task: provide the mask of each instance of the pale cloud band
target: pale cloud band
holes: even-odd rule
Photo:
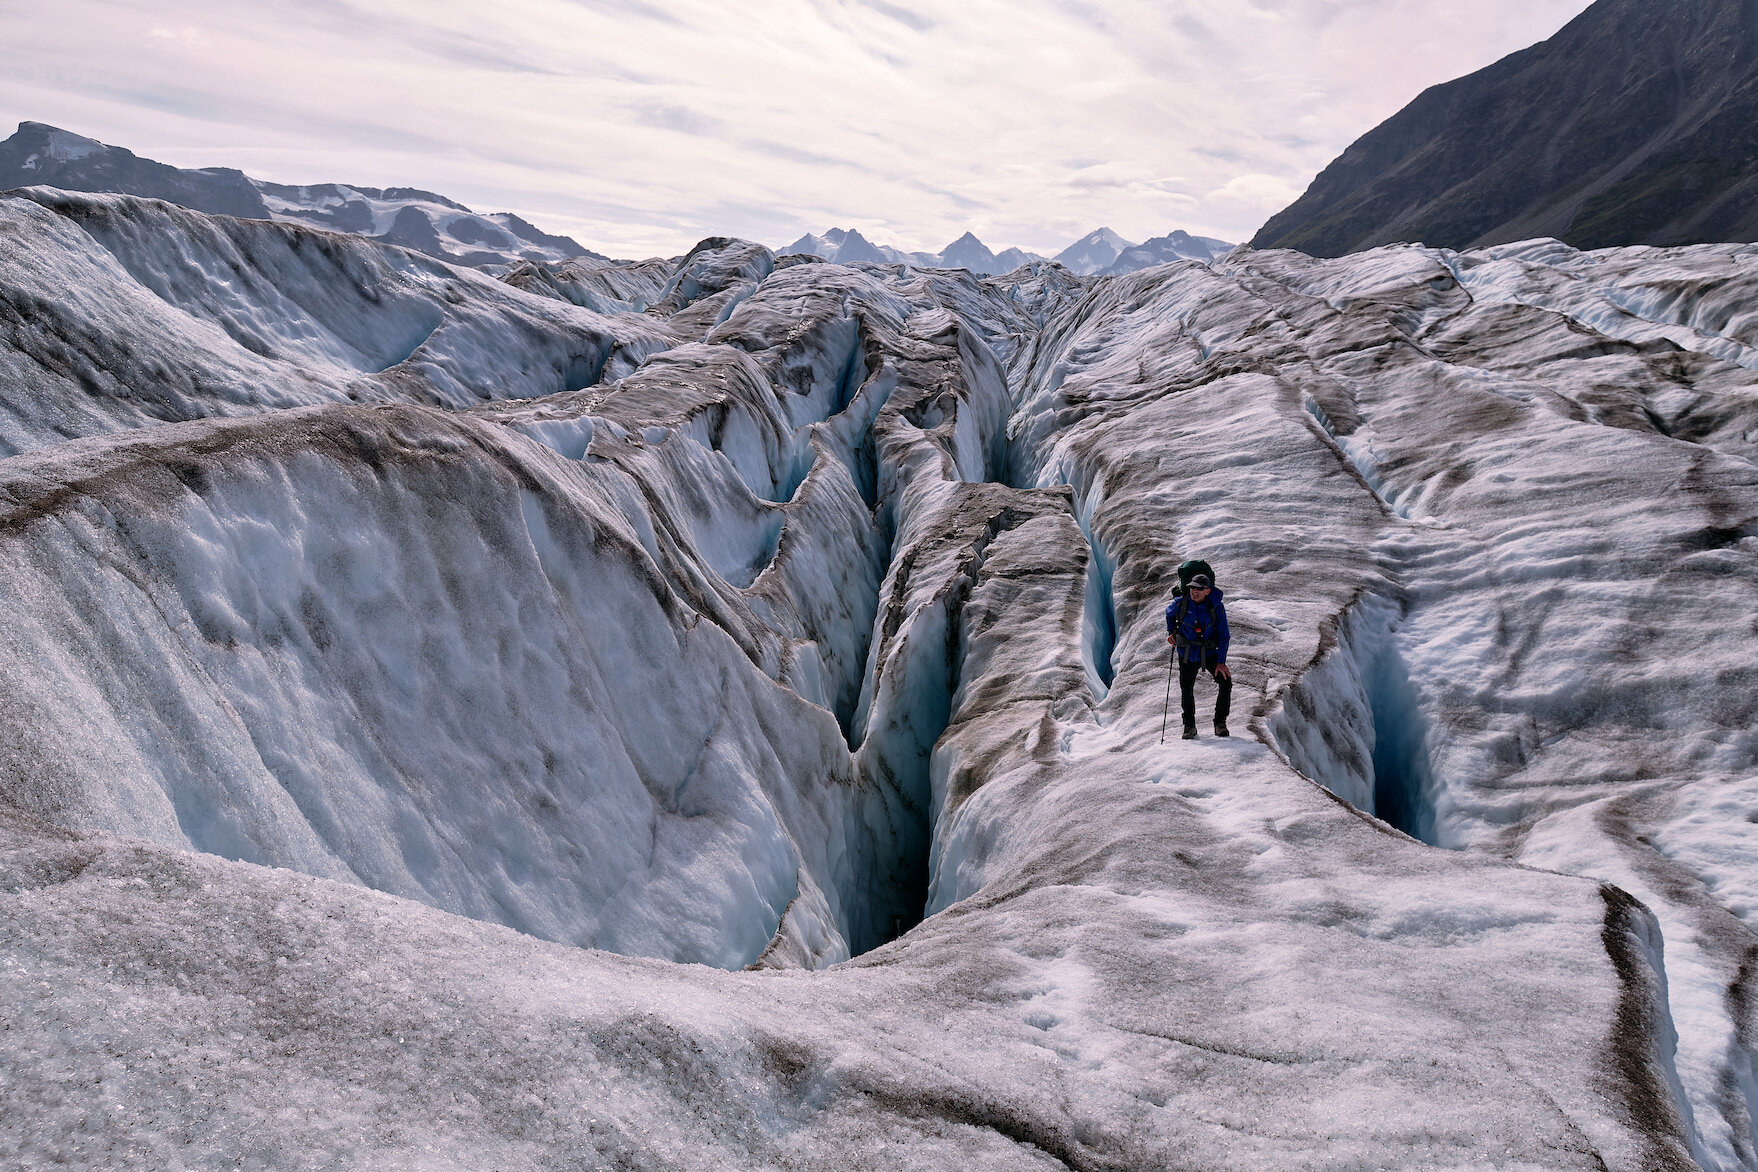
[[[779,242],[836,224],[901,247],[937,249],[969,228],[992,246],[1051,251],[1101,224],[1138,240],[1175,229],[1244,240],[1348,143],[1427,87],[1548,36],[1587,5],[1585,0],[1184,0],[973,0],[935,5],[908,0],[508,0],[492,5],[441,0],[311,0],[0,3],[0,118],[44,120],[182,166],[229,165],[275,181],[427,186],[485,210],[509,210],[616,255],[673,252],[712,232]]]

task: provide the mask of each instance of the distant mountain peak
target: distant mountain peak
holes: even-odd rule
[[[839,259],[845,263],[884,263],[889,259],[857,230],[848,230],[839,244]]]
[[[1180,261],[1197,261],[1205,264],[1233,249],[1236,245],[1214,238],[1194,236],[1184,230],[1175,230],[1167,235],[1125,247],[1111,264],[1100,270],[1099,275],[1118,275],[1164,264]]]
[[[0,190],[37,185],[76,191],[101,192],[112,191],[161,199],[205,212],[251,218],[271,218],[262,198],[242,173],[231,169],[183,170],[136,156],[128,151],[42,122],[21,122],[15,134],[0,144]]]
[[[1066,267],[1080,275],[1092,275],[1100,272],[1115,262],[1123,252],[1134,246],[1106,226],[1090,232],[1057,255],[1055,259]]]
[[[1045,257],[1013,247],[995,254],[973,231],[968,230],[938,253],[908,252],[871,242],[857,230],[832,228],[821,234],[807,233],[777,253],[814,255],[836,263],[880,262],[906,264],[922,268],[963,268],[985,276],[1009,272],[1026,264],[1046,261]],[[1054,259],[1079,275],[1113,275],[1180,260],[1209,261],[1231,250],[1234,244],[1213,238],[1195,236],[1181,229],[1136,246],[1109,228],[1098,228],[1072,244]]]
[[[906,264],[921,268],[966,268],[982,276],[1008,271],[1020,265],[1044,258],[1012,248],[997,256],[973,232],[968,230],[939,253],[911,252],[872,242],[855,229],[830,228],[819,236],[808,232],[792,244],[778,250],[780,255],[793,254],[813,255],[837,263],[883,263]]]
[[[996,258],[994,253],[976,237],[973,232],[968,231],[944,249],[940,255],[942,264],[947,267],[967,268],[975,272],[990,273],[996,270]]]
[[[1089,233],[1072,247],[1091,247],[1097,245],[1107,245],[1120,251],[1132,247],[1132,243],[1108,227],[1102,227]]]
[[[45,123],[24,121],[13,136],[0,143],[0,190],[37,185],[84,192],[114,192],[160,199],[206,213],[289,222],[377,238],[455,263],[474,265],[598,256],[569,238],[542,233],[517,216],[479,215],[463,204],[432,192],[410,187],[374,188],[331,183],[295,186],[259,181],[231,168],[182,169],[139,157],[128,151]]]
[[[25,121],[19,124],[17,135],[23,137],[42,137],[43,147],[50,159],[59,162],[72,162],[113,149],[98,140],[90,138],[43,123]]]

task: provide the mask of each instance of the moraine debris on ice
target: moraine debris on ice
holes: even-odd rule
[[[0,1068],[7,1072],[6,1162],[24,1167],[861,1168],[1753,1168],[1758,748],[1758,420],[1749,247],[1579,253],[1548,243],[1463,254],[1399,247],[1334,262],[1252,251],[1088,280],[1043,263],[1001,277],[789,258],[717,238],[670,267],[529,266],[498,282],[362,238],[41,189],[0,197],[0,582]],[[1160,746],[1164,596],[1177,562],[1198,552],[1220,568],[1234,629],[1239,737]]]

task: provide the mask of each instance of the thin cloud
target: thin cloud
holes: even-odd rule
[[[938,22],[931,18],[906,8],[880,0],[860,0],[863,6],[879,13],[917,32],[927,32],[935,28]]]
[[[800,148],[794,145],[759,139],[745,139],[743,145],[754,151],[793,163],[797,163],[815,167],[847,167],[870,173],[870,169],[856,162]]]
[[[690,135],[705,137],[715,135],[723,128],[724,124],[720,119],[701,113],[686,106],[655,102],[634,103],[630,108],[639,124]]]
[[[194,48],[209,48],[212,42],[196,27],[177,28],[155,27],[150,30],[149,35],[156,40]]]
[[[678,18],[657,5],[639,0],[565,0],[570,4],[597,12],[612,15],[633,15],[653,22],[675,26],[683,24]]]

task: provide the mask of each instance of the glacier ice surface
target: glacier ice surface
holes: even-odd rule
[[[542,263],[491,280],[379,242],[41,188],[0,198],[0,580],[0,1061],[9,1089],[0,1153],[18,1167],[1754,1168],[1753,956],[1758,436],[1739,248],[1579,253],[1542,241],[1478,254],[1399,247],[1335,261],[1244,251],[1092,279],[1040,262],[988,280],[966,271],[805,261],[719,238],[668,264]],[[1236,737],[1161,745],[1166,583],[1192,553],[1219,567],[1234,623]]]

